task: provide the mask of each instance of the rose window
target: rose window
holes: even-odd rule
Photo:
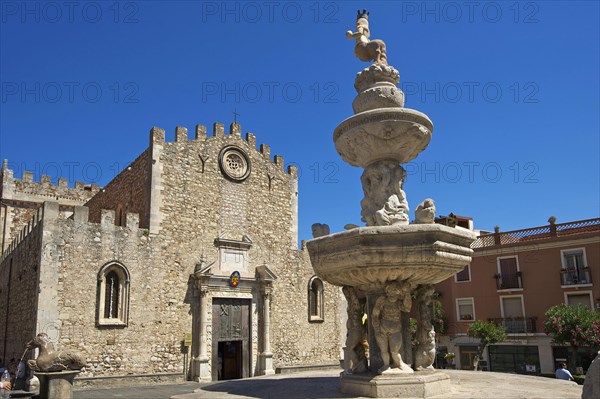
[[[240,149],[236,147],[226,147],[221,151],[220,158],[220,165],[223,173],[232,180],[241,181],[248,177],[250,170],[249,161],[245,153]]]

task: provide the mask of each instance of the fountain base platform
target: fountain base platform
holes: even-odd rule
[[[447,374],[437,371],[430,372],[425,371],[412,374],[400,375],[350,374],[341,374],[340,387],[341,391],[346,394],[376,398],[402,398],[407,399],[420,398],[429,398],[438,395],[442,395],[451,391],[450,378]]]

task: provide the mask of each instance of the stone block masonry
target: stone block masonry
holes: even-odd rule
[[[36,331],[36,319],[38,292],[38,276],[40,269],[40,255],[43,251],[42,238],[43,234],[42,223],[43,210],[39,209],[35,212],[34,217],[8,246],[6,251],[2,254],[0,265],[0,357],[8,361],[12,358],[21,358],[26,342],[34,336]]]
[[[115,223],[119,225],[125,225],[124,215],[131,213],[136,213],[140,215],[141,227],[147,228],[149,224],[149,216],[147,212],[150,188],[149,180],[150,176],[149,169],[149,149],[141,154],[129,165],[85,204],[90,210],[90,220],[94,222],[100,222],[100,214],[102,209],[113,209],[116,213],[116,218]]]

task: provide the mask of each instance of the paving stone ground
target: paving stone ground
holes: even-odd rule
[[[339,392],[339,371],[335,370],[299,373],[257,377],[248,379],[200,384],[188,382],[178,384],[139,386],[128,388],[100,389],[75,392],[73,399],[96,399],[115,398],[148,399],[296,399],[313,398],[317,399],[356,398]],[[574,383],[565,381],[540,377],[488,372],[445,370],[451,379],[452,392],[436,397],[449,399],[581,399],[582,387]]]

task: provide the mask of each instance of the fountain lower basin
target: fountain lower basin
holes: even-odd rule
[[[399,280],[408,281],[413,284],[435,284],[452,276],[469,264],[473,252],[470,245],[476,237],[472,231],[435,224],[411,224],[407,225],[377,226],[360,227],[311,240],[306,243],[315,272],[327,282],[339,286],[350,285],[367,292],[379,290],[389,281]]]

